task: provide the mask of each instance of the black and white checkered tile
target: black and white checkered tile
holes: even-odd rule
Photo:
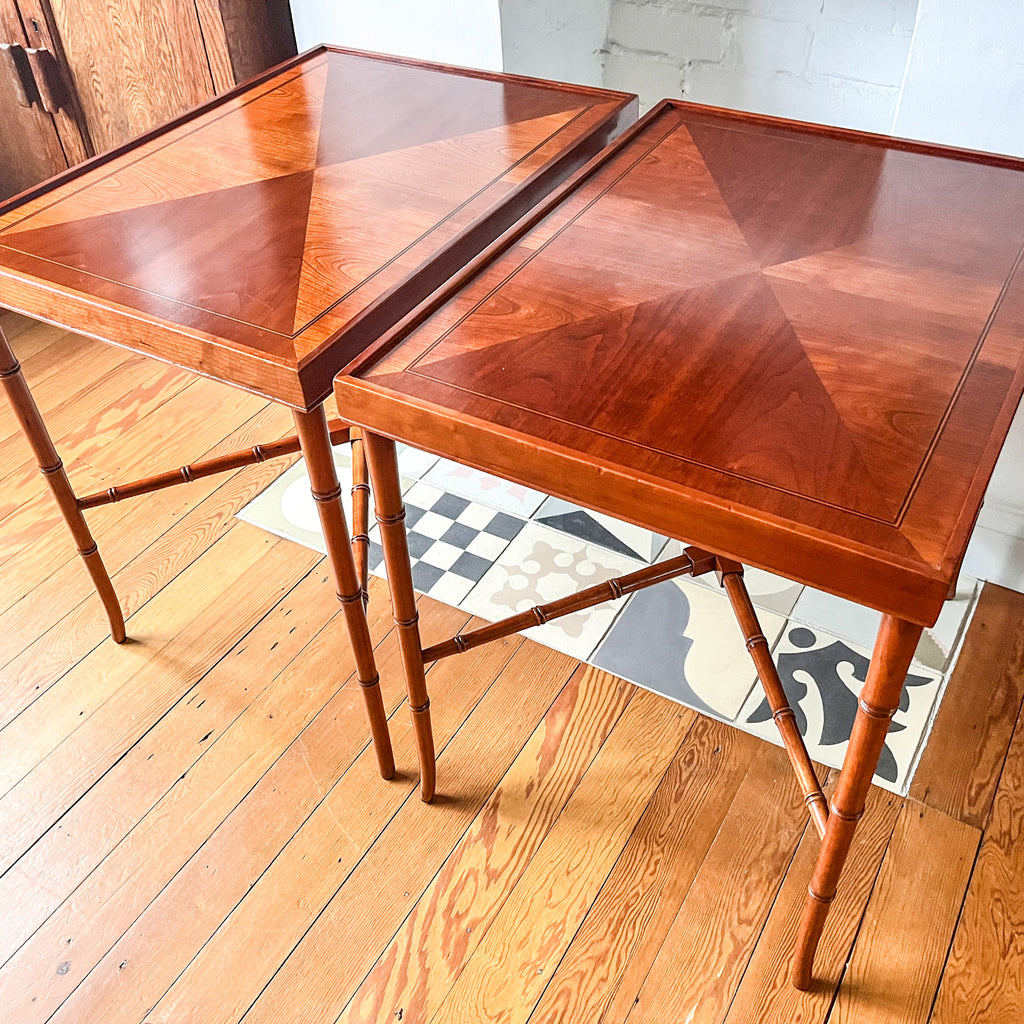
[[[412,486],[405,494],[407,536],[414,584],[416,591],[450,604],[460,603],[525,525],[525,520],[420,482]],[[370,535],[369,568],[375,574],[384,575],[383,552],[380,543],[379,527],[374,526]]]

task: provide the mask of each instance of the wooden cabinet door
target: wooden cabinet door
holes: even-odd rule
[[[49,0],[48,5],[70,74],[74,82],[96,152],[106,151],[214,96],[215,90],[194,1],[170,0]]]
[[[0,199],[9,197],[66,168],[68,163],[53,117],[44,110],[36,98],[31,76],[19,76],[14,62],[6,52],[0,52]],[[14,0],[0,0],[0,42],[25,49],[29,44]]]

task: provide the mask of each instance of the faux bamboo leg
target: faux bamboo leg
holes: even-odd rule
[[[853,730],[832,801],[830,814],[804,908],[796,943],[792,980],[797,989],[810,988],[814,956],[858,822],[863,813],[867,794],[893,714],[897,710],[907,671],[921,635],[921,627],[890,616],[884,616],[877,637],[866,681],[862,689]]]
[[[83,515],[62,463],[18,363],[1,328],[0,330],[0,378],[19,422],[31,445],[41,472],[48,484],[107,613],[112,637],[118,643],[123,643],[126,637],[124,618],[114,589],[97,547]]]
[[[401,495],[394,442],[364,430],[363,439],[369,466],[377,518],[380,529],[395,621],[400,643],[421,770],[421,798],[429,803],[435,791],[435,758],[423,657],[405,528],[405,510]]]
[[[769,645],[762,631],[742,578],[742,565],[719,558],[719,570],[722,584],[731,603],[759,677],[785,748],[804,795],[805,803],[820,836],[824,836],[829,815],[827,803],[805,745],[797,727],[795,713],[790,705],[772,659]]]
[[[361,432],[356,428],[350,428],[351,445],[353,530],[352,543],[357,576],[362,587],[364,604],[368,603],[369,505],[369,493],[368,472]]]
[[[362,597],[362,591],[355,570],[347,527],[341,502],[341,487],[333,461],[326,417],[322,406],[309,412],[293,411],[295,424],[325,538],[334,584],[345,615],[356,664],[358,680],[362,688],[381,776],[388,779],[394,776],[394,759]]]

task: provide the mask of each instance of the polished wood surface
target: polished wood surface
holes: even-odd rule
[[[992,467],[1024,385],[1024,163],[665,102],[619,142],[476,275],[467,274],[420,326],[385,345],[337,383],[342,413],[369,427],[619,517],[925,625],[934,621],[956,573]]]
[[[326,398],[333,374],[635,117],[635,100],[622,94],[321,48],[142,139],[0,210],[0,304],[133,348],[308,410]]]

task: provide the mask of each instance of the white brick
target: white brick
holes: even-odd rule
[[[910,45],[910,37],[865,31],[846,24],[828,21],[819,23],[815,29],[809,65],[809,71],[835,78],[847,78],[882,86],[899,86],[902,80]]]
[[[825,0],[823,14],[828,19],[845,22],[878,31],[890,31],[897,34],[908,35],[912,33],[916,19],[918,0]]]
[[[639,51],[662,54],[678,60],[720,60],[724,52],[726,37],[724,16],[698,14],[671,7],[654,6],[649,4],[639,7],[618,2],[612,5],[608,35],[609,43]]]
[[[640,98],[641,109],[646,110],[665,97],[678,98],[682,92],[682,71],[679,65],[632,53],[611,52],[606,56],[604,70],[604,87],[637,93]]]
[[[685,98],[698,102],[808,121],[883,133],[889,130],[898,94],[898,89],[853,82],[818,79],[812,81],[805,77],[771,72],[738,77],[731,70],[704,64],[688,71]]]
[[[823,0],[708,0],[704,2],[697,0],[651,0],[656,3],[666,3],[670,6],[704,13],[731,12],[747,13],[771,18],[777,20],[787,20],[807,23],[813,20],[820,14]],[[622,0],[612,0],[614,4]],[[854,4],[858,0],[851,0]]]
[[[729,47],[726,60],[727,65],[744,74],[749,71],[762,72],[779,71],[802,73],[806,67],[811,44],[811,31],[808,26],[794,22],[784,22],[753,16],[736,16],[734,35]]]

